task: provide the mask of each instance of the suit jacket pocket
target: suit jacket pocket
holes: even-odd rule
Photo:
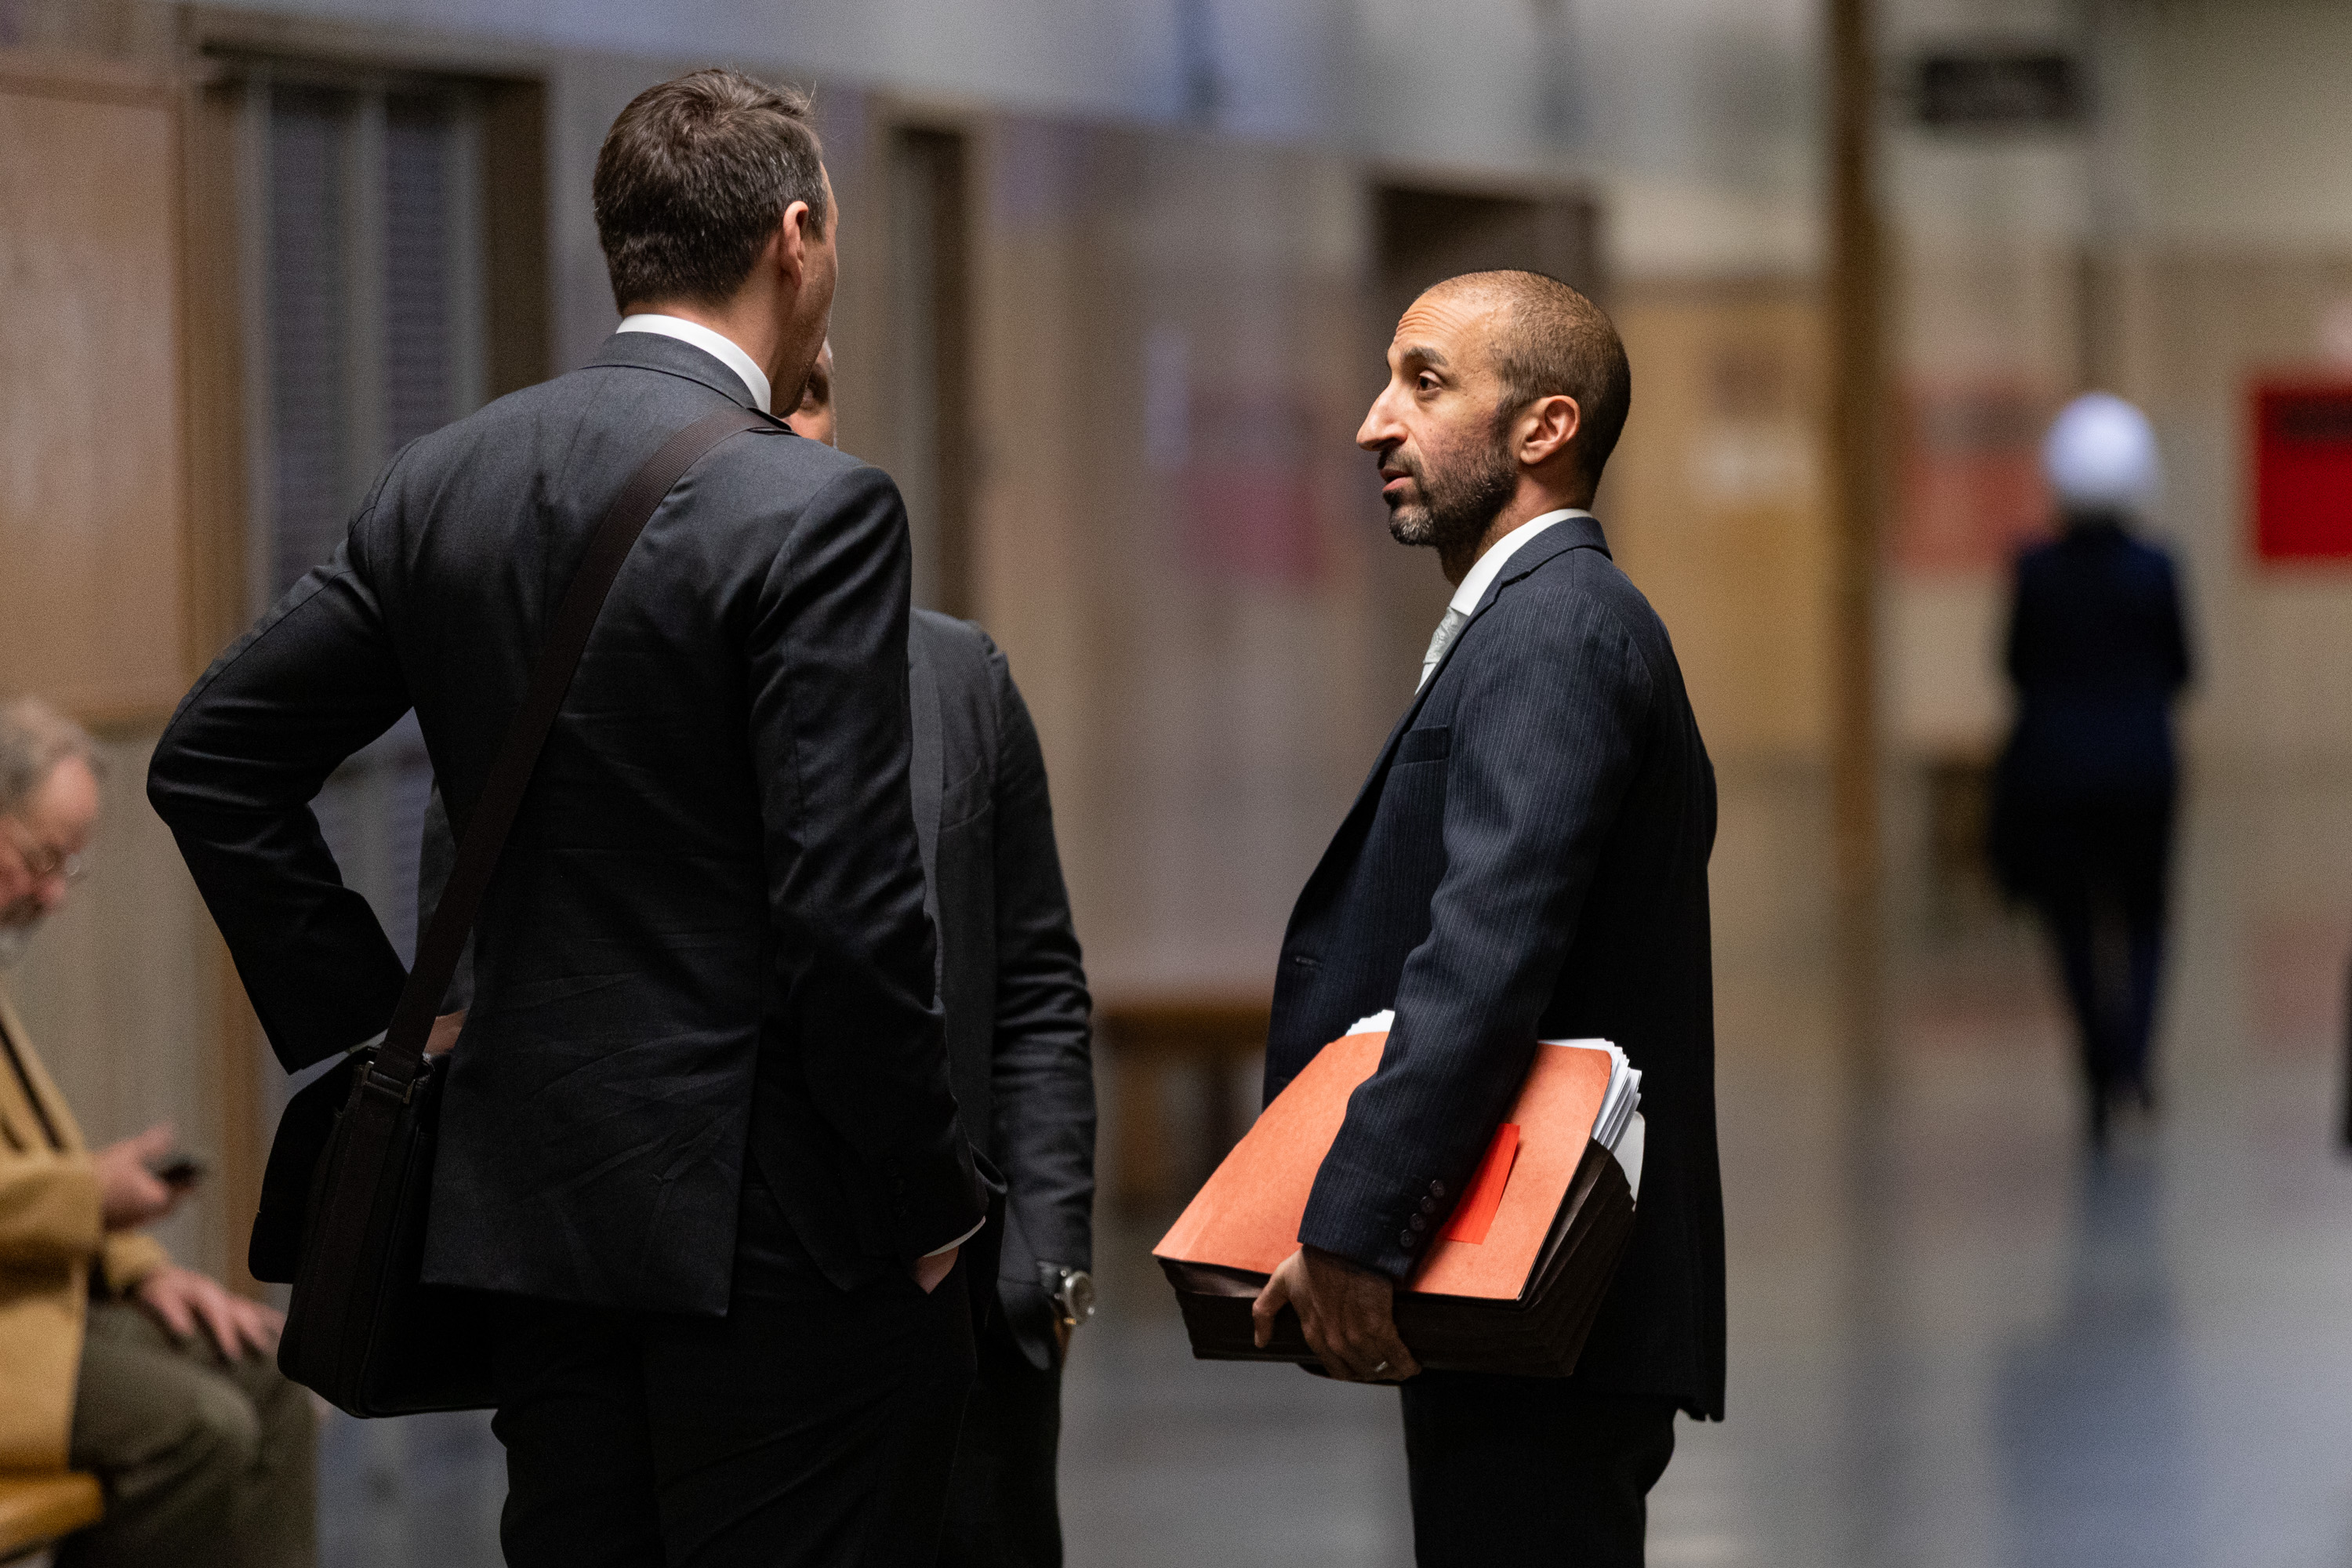
[[[1412,729],[1400,740],[1394,760],[1395,765],[1445,760],[1450,754],[1451,727],[1441,725]]]

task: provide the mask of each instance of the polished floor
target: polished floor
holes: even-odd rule
[[[2064,1029],[2034,936],[1966,888],[1909,898],[1893,911],[1884,1008],[1859,1030],[1834,984],[1820,899],[1802,868],[1822,863],[1817,795],[1795,781],[1730,780],[1716,872],[1721,1116],[1731,1255],[1730,1420],[1683,1426],[1676,1458],[1654,1497],[1650,1561],[1663,1568],[1825,1565],[2302,1568],[2352,1563],[2352,1165],[2338,1154],[2346,963],[2352,951],[2352,785],[2326,781],[2209,783],[2188,811],[2158,1117],[2125,1123],[2105,1159],[2084,1153]],[[1067,1384],[1064,1486],[1073,1568],[1151,1568],[1203,1563],[1381,1568],[1412,1560],[1393,1394],[1328,1384],[1286,1369],[1193,1363],[1148,1251],[1158,1216],[1104,1216],[1104,1313],[1081,1337]],[[322,1522],[333,1566],[495,1563],[498,1454],[478,1417],[331,1426]]]

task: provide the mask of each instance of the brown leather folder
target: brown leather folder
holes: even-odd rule
[[[1617,1160],[1591,1136],[1608,1085],[1611,1059],[1607,1050],[1575,1045],[1542,1045],[1481,1167],[1395,1302],[1399,1333],[1425,1368],[1565,1377],[1572,1371],[1633,1225],[1633,1195]],[[1315,1175],[1337,1137],[1351,1093],[1377,1067],[1386,1035],[1354,1034],[1327,1046],[1268,1107],[1154,1250],[1177,1295],[1196,1358],[1315,1363],[1294,1310],[1283,1309],[1270,1346],[1256,1348],[1249,1307],[1269,1273],[1293,1251]]]

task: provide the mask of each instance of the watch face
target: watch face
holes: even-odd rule
[[[1062,1296],[1067,1317],[1077,1322],[1086,1322],[1095,1314],[1097,1304],[1097,1288],[1090,1275],[1084,1270],[1072,1270],[1064,1279]]]

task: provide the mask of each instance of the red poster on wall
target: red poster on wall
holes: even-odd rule
[[[2352,380],[2258,382],[2252,394],[2255,442],[2255,534],[2258,555],[2266,562],[2352,561]]]
[[[2060,400],[2046,388],[2024,380],[1913,381],[1905,385],[1896,409],[1900,509],[1890,543],[1893,561],[1903,572],[1915,576],[1979,574],[2002,570],[2021,544],[2047,531],[2052,520],[2051,500],[2040,467],[2040,444],[2044,427]]]

